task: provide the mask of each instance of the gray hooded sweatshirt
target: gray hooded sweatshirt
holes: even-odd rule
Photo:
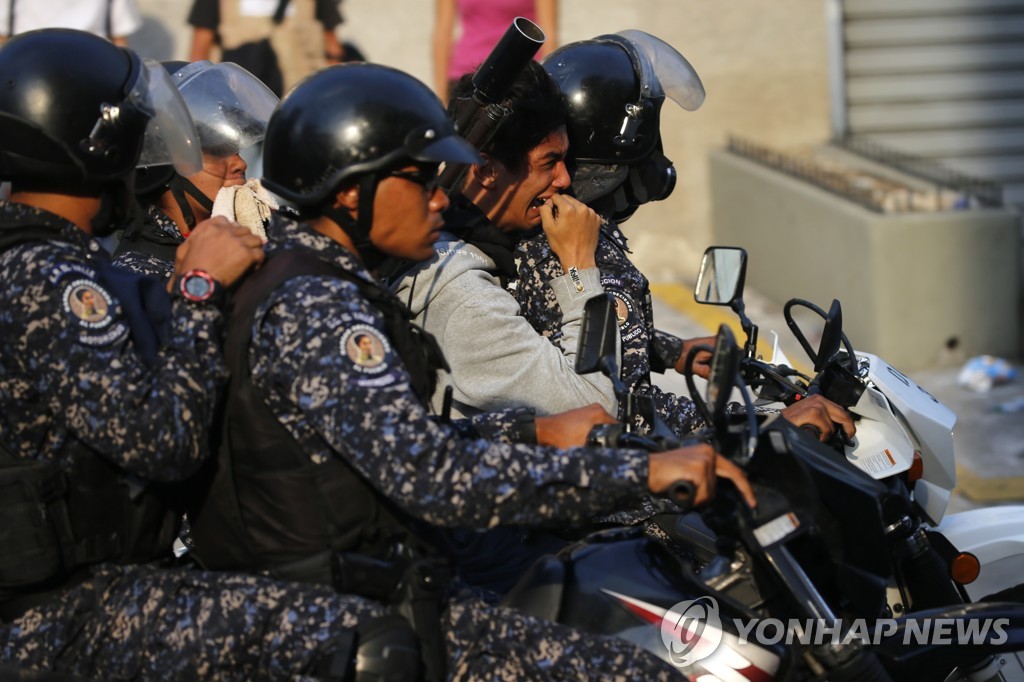
[[[452,371],[442,372],[431,404],[436,413],[441,411],[445,386],[453,387],[452,417],[469,417],[479,413],[524,406],[532,408],[540,415],[553,414],[597,402],[611,414],[616,414],[617,403],[611,381],[599,372],[586,375],[575,374],[574,367],[585,301],[603,292],[598,268],[579,271],[582,292],[567,274],[550,282],[563,314],[561,349],[536,332],[522,315],[517,300],[500,285],[494,261],[479,249],[443,232],[431,259],[417,265],[392,285],[397,296],[409,305],[417,323],[436,338]]]

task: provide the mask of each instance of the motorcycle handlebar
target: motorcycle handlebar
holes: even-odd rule
[[[688,480],[681,479],[674,482],[669,488],[665,495],[669,499],[682,509],[683,512],[688,511],[692,508],[696,492],[695,486]]]

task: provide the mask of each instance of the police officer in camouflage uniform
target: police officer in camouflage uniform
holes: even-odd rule
[[[0,177],[12,183],[11,201],[0,205],[0,282],[6,297],[0,312],[0,638],[0,669],[54,670],[89,679],[287,678],[329,666],[340,641],[361,623],[383,614],[379,604],[323,589],[284,584],[262,578],[158,567],[153,561],[168,557],[177,519],[174,483],[194,473],[208,454],[211,414],[227,374],[219,344],[223,321],[218,295],[262,257],[259,239],[222,219],[199,225],[179,255],[182,272],[171,300],[159,280],[128,274],[112,266],[97,238],[111,232],[130,195],[126,183],[137,162],[146,125],[158,124],[180,173],[198,170],[194,127],[164,70],[89,33],[49,29],[12,38],[0,51]]]
[[[371,273],[385,255],[415,261],[432,257],[447,199],[437,185],[438,164],[477,162],[475,151],[456,135],[439,101],[426,86],[401,72],[377,64],[336,66],[313,75],[288,94],[270,119],[264,148],[265,186],[298,207],[305,223],[276,218],[269,228],[268,260],[235,294],[226,348],[232,373],[223,442],[212,489],[193,519],[196,551],[206,565],[267,571],[376,597],[402,615],[407,625],[391,622],[393,637],[404,642],[410,626],[415,631],[429,678],[477,679],[667,679],[677,673],[626,641],[587,635],[495,606],[444,583],[437,526],[489,527],[504,523],[573,525],[649,491],[663,491],[678,477],[695,482],[699,501],[709,496],[716,469],[751,494],[742,474],[703,445],[661,454],[593,449],[563,450],[510,442],[526,436],[516,414],[480,415],[470,422],[447,424],[431,418],[426,407],[441,359],[431,338],[410,324],[410,313]],[[387,664],[417,666],[419,661],[395,654]]]
[[[698,76],[682,56],[660,41],[638,42],[618,34],[563,46],[545,61],[544,67],[559,86],[567,111],[567,126],[574,169],[572,189],[576,197],[598,211],[603,219],[596,253],[603,286],[614,297],[622,342],[621,376],[624,383],[637,394],[650,396],[667,425],[682,436],[701,427],[694,405],[688,398],[667,393],[651,383],[649,373],[680,365],[690,344],[709,341],[697,338],[689,343],[654,328],[648,281],[627,257],[630,252],[617,222],[626,219],[642,202],[665,199],[675,186],[675,171],[662,152],[658,115],[666,94],[691,111],[703,102],[704,91]],[[546,235],[539,234],[518,244],[516,254],[518,281],[514,293],[526,317],[538,332],[558,343],[557,332],[560,310],[546,283],[561,274],[561,265],[552,253]],[[673,76],[670,89],[663,86],[645,49],[649,46],[660,47],[658,69]]]
[[[156,276],[167,281],[173,273],[175,251],[199,222],[209,218],[220,189],[245,185],[247,165],[240,154],[263,139],[267,121],[278,99],[269,88],[251,74],[235,64],[202,62],[169,62],[165,64],[196,125],[203,161],[201,170],[187,178],[178,174],[168,162],[165,149],[157,137],[147,141],[146,167],[136,172],[135,188],[142,210],[127,226],[114,253],[114,264],[131,271]]]
[[[674,368],[681,372],[690,347],[714,342],[711,338],[683,340],[655,328],[648,280],[629,259],[630,248],[619,226],[644,203],[666,199],[675,187],[676,175],[671,161],[663,153],[660,131],[660,110],[667,96],[689,112],[697,109],[704,101],[704,86],[688,61],[672,47],[648,33],[630,30],[565,45],[546,57],[543,66],[560,88],[565,105],[570,154],[574,168],[572,190],[575,196],[602,215],[596,258],[603,287],[615,300],[622,346],[621,378],[634,394],[652,398],[657,413],[680,438],[703,426],[690,398],[661,390],[651,382],[650,372]],[[511,290],[533,328],[558,345],[563,313],[550,284],[565,274],[546,234],[542,232],[520,242],[515,251],[517,278]],[[819,395],[785,410],[782,415],[799,425],[814,425],[826,439],[838,421],[849,435],[854,427],[848,414]],[[698,375],[707,376],[707,354],[699,354],[693,368]]]

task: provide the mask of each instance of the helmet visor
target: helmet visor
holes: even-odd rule
[[[142,152],[137,167],[168,164],[172,164],[180,175],[191,175],[202,169],[202,159],[196,129],[183,100],[163,67],[155,61],[146,60],[135,83],[125,99],[137,108],[148,113],[150,117],[146,129]]]
[[[202,151],[207,154],[220,157],[232,156],[263,140],[269,119],[279,99],[267,86],[246,70],[233,63],[214,64],[204,61],[186,65],[172,75],[195,123]]]
[[[694,111],[700,107],[705,97],[705,91],[698,75],[690,63],[672,46],[650,34],[637,30],[625,30],[615,34],[631,43],[635,48],[640,61],[642,94],[649,98],[668,97],[688,111]]]

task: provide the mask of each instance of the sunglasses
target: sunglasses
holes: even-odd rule
[[[438,186],[440,177],[438,171],[440,167],[432,165],[430,166],[418,167],[412,170],[395,170],[388,173],[388,177],[393,177],[400,178],[421,185],[426,193],[432,196]]]

